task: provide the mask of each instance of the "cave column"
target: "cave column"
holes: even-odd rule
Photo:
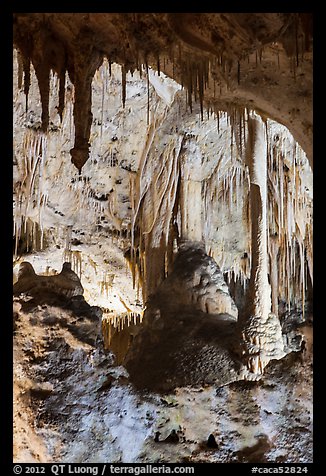
[[[202,154],[196,139],[191,137],[183,140],[180,156],[180,191],[179,202],[181,218],[180,237],[182,241],[187,241],[200,242],[203,240],[202,213],[202,205],[203,201],[202,194]]]
[[[183,179],[181,183],[181,237],[183,240],[196,241],[202,241],[202,206],[201,208],[202,200],[202,182],[189,179]]]
[[[267,241],[268,226],[267,217],[267,143],[265,125],[257,115],[250,114],[248,118],[248,140],[246,150],[246,162],[249,168],[250,180],[251,233],[251,273],[247,297],[245,318],[241,321],[243,356],[250,372],[257,374],[262,374],[265,367],[270,360],[282,358],[285,354],[280,323],[277,317],[271,313],[271,290],[268,279],[268,271],[269,267]]]

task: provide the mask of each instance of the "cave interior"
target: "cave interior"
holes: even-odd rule
[[[312,137],[312,71],[313,51],[312,14],[304,13],[17,13],[13,14],[13,214],[14,406],[14,459],[18,462],[303,462],[312,462],[313,170]]]

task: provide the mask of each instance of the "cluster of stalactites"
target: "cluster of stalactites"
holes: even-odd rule
[[[74,147],[71,151],[72,155],[72,161],[80,172],[82,167],[88,158],[90,130],[92,120],[91,105],[91,81],[102,61],[105,63],[101,73],[103,84],[102,102],[104,102],[104,96],[107,92],[107,76],[111,74],[112,61],[97,57],[91,61],[91,52],[82,62],[77,54],[74,60],[73,67],[70,68],[61,45],[57,43],[56,48],[55,62],[51,65],[48,60],[40,62],[38,58],[34,58],[29,51],[22,47],[18,54],[18,87],[22,88],[23,84],[26,97],[26,113],[28,109],[28,97],[31,80],[31,61],[33,65],[38,81],[42,106],[42,128],[44,133],[48,130],[49,122],[49,97],[51,89],[51,70],[57,74],[58,82],[58,103],[57,110],[62,123],[64,109],[66,105],[66,100],[65,96],[67,87],[66,70],[75,87],[74,102],[74,129],[75,136]],[[209,74],[213,63],[215,69],[217,64],[223,71],[226,67],[226,63],[222,57],[212,61],[207,58],[201,58],[195,62],[189,58],[178,62],[180,70],[181,83],[187,89],[187,101],[191,111],[193,100],[200,103],[200,107],[202,118],[204,109],[204,93],[209,84]],[[147,82],[147,119],[149,124],[150,105],[148,59],[144,57],[142,63],[137,55],[137,61],[134,66],[141,76],[146,72]],[[121,71],[122,102],[124,107],[126,99],[126,76],[128,72],[133,70],[122,64]],[[164,68],[171,62],[174,70],[176,55],[172,52],[169,60],[165,55],[162,61]],[[47,58],[45,45],[42,53],[43,61]],[[213,113],[212,107],[207,104],[207,113]],[[158,56],[157,66],[160,75],[160,60]],[[82,79],[88,84],[80,84]],[[91,62],[87,68],[87,60]]]
[[[79,250],[73,250],[72,251],[70,247],[69,248],[65,248],[63,254],[63,262],[69,262],[71,265],[71,269],[77,274],[80,279],[82,275],[82,252]]]
[[[133,215],[131,230],[131,261],[134,278],[143,283],[146,297],[166,276],[173,261],[176,237],[182,228],[179,195],[180,168],[179,159],[182,137],[174,137],[162,153],[159,161],[149,153],[155,142],[157,129],[164,122],[164,116],[156,118],[152,111],[152,121],[149,121],[147,142],[136,179],[131,177],[131,196]],[[288,304],[299,296],[304,301],[308,271],[312,280],[312,219],[299,168],[296,164],[297,156],[304,154],[297,145],[289,174],[282,164],[282,147],[271,147],[270,142],[268,146],[269,174],[269,200],[268,204],[269,236],[278,235],[279,255],[279,295],[285,298]],[[241,207],[245,234],[250,228],[250,210],[248,200],[249,178],[244,159],[244,152],[247,139],[247,111],[234,108],[227,114],[231,134],[229,166],[221,171],[218,165],[222,157],[217,157],[217,165],[210,177],[204,181],[202,199],[205,216],[203,234],[209,253],[216,258],[223,270],[223,261],[209,241],[210,217],[226,208],[232,213]],[[35,226],[30,227],[30,211],[36,208],[39,214],[37,222],[41,224],[41,243],[43,243],[42,213],[47,200],[47,192],[42,188],[47,137],[43,132],[28,131],[24,144],[24,168],[21,182],[15,185],[16,199],[14,217],[14,233],[17,249],[22,230],[30,236],[30,241],[35,241]],[[200,99],[202,113],[204,92],[209,82],[209,70],[213,67],[208,60],[202,59],[195,68],[190,61],[182,61],[181,74],[182,80],[188,91],[188,104],[192,105],[192,97]],[[74,110],[70,100],[70,113],[63,114],[65,99],[62,91],[67,81],[65,70],[63,81],[62,69],[53,67],[58,73],[59,102],[58,111],[62,120],[69,121],[71,133],[79,134],[80,122],[76,121],[76,109],[81,108],[80,100],[76,99],[77,87],[76,71],[70,73],[75,83]],[[77,195],[78,212],[85,207],[95,208],[97,212],[105,213],[104,206],[92,197],[92,190],[88,183],[75,180],[69,186]],[[250,274],[250,237],[248,233],[247,260],[240,256],[226,272],[233,273],[244,285]],[[24,70],[24,89],[27,99],[30,82],[30,62],[24,54],[19,56],[18,86],[22,88],[22,73]],[[49,87],[44,85],[45,78],[41,74],[40,65],[33,61],[41,92],[43,130],[48,109],[48,98],[44,104],[44,99],[49,93]],[[122,67],[122,102],[126,97],[126,78],[127,68]],[[111,74],[109,61],[101,72],[103,84],[107,84],[107,73]],[[221,115],[217,112],[217,134]],[[109,208],[108,213],[110,217],[115,215]],[[71,119],[74,111],[75,127]],[[139,62],[139,72],[144,69]],[[103,85],[103,100],[106,90]],[[85,136],[81,140],[85,146]],[[147,60],[144,68],[148,70]],[[92,75],[89,70],[84,73]],[[77,116],[81,117],[80,109]]]
[[[304,313],[308,273],[313,283],[312,236],[313,232],[311,191],[306,181],[311,171],[304,153],[285,128],[267,120],[265,122],[267,135],[268,193],[268,241],[271,275],[273,266],[276,262],[277,276],[277,292],[278,298],[285,301],[289,309],[293,306],[301,306]],[[247,122],[247,110],[234,111],[230,115],[231,137],[229,166],[223,170],[219,167],[221,160],[217,160],[217,165],[209,179],[204,182],[203,193],[205,217],[204,235],[208,253],[216,259],[228,278],[241,283],[245,287],[250,276],[251,266],[250,260],[251,252],[250,232],[251,214],[249,199],[250,182],[249,171],[245,161],[245,150],[248,137]],[[210,238],[212,231],[211,223],[213,215],[239,213],[239,206],[242,214],[244,234],[248,237],[243,255],[235,256],[232,266],[224,267],[226,258],[223,244],[217,248]],[[272,142],[276,139],[277,143]]]
[[[133,311],[122,314],[106,309],[102,309],[102,332],[104,343],[104,348],[109,350],[111,341],[113,335],[116,331],[120,332],[126,327],[133,325],[137,325],[142,323],[143,319],[143,312],[138,313]]]
[[[55,89],[57,100],[56,110],[60,117],[61,131],[68,126],[70,131],[72,161],[80,173],[83,166],[89,157],[90,139],[90,134],[93,116],[91,111],[92,101],[92,80],[100,72],[100,78],[103,85],[102,92],[102,126],[103,124],[104,97],[108,94],[108,78],[111,74],[112,61],[92,51],[85,50],[77,52],[72,61],[68,61],[60,43],[56,44],[51,56],[52,63],[47,55],[48,46],[42,44],[41,55],[34,54],[29,48],[20,45],[17,51],[18,71],[18,89],[24,91],[26,98],[26,115],[28,111],[28,100],[31,83],[31,74],[34,69],[37,78],[42,108],[41,129],[46,134],[49,129],[49,108],[50,98]],[[147,118],[149,122],[150,100],[149,66],[146,58],[143,63],[137,62],[135,69],[139,71],[140,75],[146,74],[147,80]],[[127,74],[130,70],[133,75],[133,69],[128,69],[122,63],[121,70],[122,103],[125,107],[126,96]],[[69,113],[65,110],[69,104]],[[101,137],[104,131],[101,125]],[[48,35],[43,35],[45,40]]]
[[[36,32],[27,34],[16,25],[14,31],[14,42],[19,51],[18,85],[22,88],[24,74],[24,91],[26,95],[26,110],[28,106],[28,96],[30,85],[30,65],[34,66],[39,85],[42,105],[42,126],[44,133],[49,127],[49,108],[50,74],[51,70],[57,73],[59,80],[59,97],[57,109],[62,121],[65,102],[66,81],[65,77],[67,70],[75,88],[75,109],[74,113],[75,129],[75,137],[74,146],[71,150],[72,161],[80,172],[89,157],[89,142],[92,119],[91,104],[91,85],[94,74],[102,63],[105,56],[95,45],[96,32],[86,25],[75,35],[72,49],[67,47],[56,35],[50,25],[46,22],[38,24]],[[129,71],[147,72],[147,82],[149,88],[148,71],[149,66],[155,67],[159,75],[161,70],[172,69],[172,77],[180,76],[180,81],[187,91],[188,104],[191,110],[193,100],[199,100],[202,118],[204,109],[205,90],[209,87],[213,87],[215,99],[216,89],[228,84],[231,70],[239,83],[241,79],[241,61],[249,61],[249,51],[243,51],[243,57],[236,60],[234,53],[226,49],[223,41],[215,46],[215,54],[204,52],[200,54],[188,51],[183,42],[174,35],[174,42],[167,48],[158,49],[154,52],[149,52],[147,44],[134,37],[128,41],[128,47],[121,46],[121,52],[114,48],[115,53],[106,61],[111,74],[111,64],[115,61],[121,64],[122,104],[126,102],[126,76]],[[292,60],[294,75],[296,69],[309,47],[309,42],[312,34],[309,15],[296,13],[291,16],[287,29],[292,32],[283,46]],[[132,29],[141,23],[142,16],[148,14],[135,13],[130,15],[129,21]],[[173,13],[169,18],[170,35],[179,28],[177,17]],[[256,63],[263,59],[263,44],[256,52]],[[210,105],[206,104],[207,112],[210,112]],[[281,31],[280,36],[283,40]]]
[[[113,222],[110,232],[112,239],[123,237],[128,235],[126,224],[115,214],[118,205],[116,193],[112,193],[107,202],[99,200],[91,185],[89,177],[79,176],[77,171],[69,164],[53,160],[54,156],[61,159],[64,150],[69,146],[73,147],[75,127],[73,122],[74,100],[74,87],[67,73],[65,79],[66,88],[65,103],[60,126],[55,106],[59,93],[60,81],[56,73],[50,74],[51,95],[50,99],[51,127],[45,134],[41,129],[39,121],[28,123],[28,117],[24,116],[23,125],[25,125],[22,144],[15,144],[15,152],[16,166],[14,174],[14,249],[14,255],[18,254],[22,242],[27,251],[34,251],[43,249],[45,228],[48,218],[48,213],[59,213],[66,217],[62,220],[68,223],[77,223],[81,226],[96,225],[97,216],[104,216]],[[104,67],[100,71],[105,81],[108,68]],[[56,207],[57,200],[62,206],[64,213],[58,211]],[[34,80],[34,71],[31,65],[31,79]],[[70,258],[67,254],[66,261],[70,262]],[[69,179],[63,181],[63,175]],[[68,211],[67,203],[71,204]],[[79,266],[75,271],[79,273]]]
[[[107,297],[110,290],[112,290],[113,285],[114,281],[115,275],[111,273],[105,272],[104,274],[103,272],[103,277],[101,281],[100,282],[100,294]]]
[[[27,130],[24,136],[22,147],[22,160],[17,163],[17,168],[18,178],[15,182],[13,188],[14,195],[13,234],[15,242],[14,251],[14,256],[17,256],[20,239],[26,239],[27,249],[43,249],[44,231],[42,223],[42,216],[48,200],[48,193],[45,185],[46,177],[45,178],[46,170],[45,164],[47,159],[47,136],[39,131]]]
[[[155,132],[164,119],[164,112],[163,117],[155,118],[148,128],[147,141],[136,177],[131,177],[130,192],[132,211],[130,263],[135,286],[136,278],[141,276],[144,303],[147,298],[165,278],[173,261],[173,244],[176,233],[175,226],[175,219],[178,203],[178,188],[180,173],[179,157],[182,145],[182,137],[178,135],[171,136],[159,158],[149,152],[151,148],[155,149],[155,142],[157,138]]]
[[[188,226],[182,222],[189,219],[198,211],[201,220],[201,204],[198,209],[187,210],[187,201],[181,192],[182,188],[189,186],[188,179],[186,186],[182,185],[185,179],[180,172],[187,157],[182,156],[182,146],[186,140],[186,136],[178,135],[170,138],[159,158],[150,152],[155,149],[157,139],[156,132],[165,117],[154,117],[148,128],[147,141],[140,164],[137,176],[131,178],[130,189],[130,196],[133,214],[131,236],[131,250],[129,258],[135,285],[141,282],[143,289],[143,297],[144,303],[169,273],[178,249],[178,242],[188,237],[182,235],[182,229],[187,230]],[[237,160],[226,167],[221,165],[222,157],[217,158],[216,165],[209,178],[202,182],[202,195],[197,199],[202,201],[204,214],[203,239],[207,246],[208,253],[215,257],[213,247],[210,247],[211,221],[212,216],[218,214],[227,203],[231,213],[233,209],[240,209],[243,204],[243,197],[245,188],[248,184],[248,174],[247,169],[237,154]],[[239,264],[235,263],[234,269],[244,281],[249,278],[250,268],[246,262],[239,258]],[[231,116],[227,116],[230,129],[232,129]],[[221,120],[222,113],[218,113],[216,119]],[[236,148],[235,142],[232,147]]]
[[[301,304],[303,313],[305,308],[305,299],[308,283],[308,274],[313,284],[313,277],[312,258],[313,254],[312,241],[313,228],[312,203],[312,196],[305,180],[309,172],[305,155],[294,139],[290,150],[287,144],[289,139],[281,134],[276,137],[277,142],[269,148],[268,163],[268,183],[269,187],[268,204],[269,232],[269,250],[270,258],[278,263],[278,277],[277,290],[279,297],[285,301],[289,310],[292,302],[296,307]]]
[[[312,277],[312,200],[306,188],[306,179],[311,171],[304,153],[284,127],[275,125],[272,121],[265,121],[267,136],[266,160],[268,165],[268,241],[271,274],[272,263],[276,260],[278,273],[278,298],[286,301],[289,306],[302,304],[303,309],[307,285],[307,272]],[[173,262],[178,241],[184,239],[180,231],[188,228],[181,222],[196,210],[188,210],[186,214],[181,208],[187,206],[180,198],[181,181],[185,179],[180,174],[180,157],[177,151],[175,138],[166,147],[159,160],[148,152],[155,142],[155,131],[149,127],[148,138],[150,145],[144,152],[143,161],[136,179],[131,185],[131,197],[134,197],[133,208],[134,215],[132,233],[131,267],[134,275],[142,279],[144,301],[166,276]],[[218,156],[210,176],[202,179],[201,198],[202,239],[205,244],[207,253],[215,259],[226,276],[240,282],[245,289],[250,277],[251,269],[251,214],[249,198],[250,184],[249,168],[246,164],[245,153],[248,136],[247,120],[248,114],[247,110],[233,111],[228,115],[227,123],[230,130],[230,148],[229,157]],[[227,214],[231,217],[235,216],[242,220],[242,252],[234,255],[233,263],[228,263],[229,248],[215,238],[219,236],[214,227],[219,217]],[[276,129],[280,138],[278,144],[273,146],[273,133]],[[275,234],[278,242],[277,255],[273,246]],[[293,143],[293,147],[289,153],[289,143]]]
[[[224,117],[224,123],[229,130],[229,145],[228,152],[217,157],[211,173],[203,182],[202,192],[203,208],[203,239],[205,243],[207,254],[215,259],[229,282],[238,280],[245,289],[250,276],[251,266],[251,246],[250,237],[251,219],[249,197],[250,183],[249,170],[245,160],[245,152],[248,135],[247,123],[248,117],[248,110],[242,109],[230,108],[227,113],[215,113],[218,120],[218,132],[220,128],[220,122]],[[234,218],[242,221],[242,252],[233,253],[232,264],[228,258],[230,252],[227,240],[219,231],[220,227],[219,217],[229,216],[230,220]]]

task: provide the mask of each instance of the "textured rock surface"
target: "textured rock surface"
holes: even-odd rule
[[[250,316],[247,322],[241,326],[242,340],[241,346],[244,357],[250,371],[255,374],[262,374],[266,365],[267,365],[270,360],[283,358],[286,354],[284,347],[281,325],[279,320],[274,314],[270,313],[266,316]]]
[[[14,299],[14,462],[46,462],[62,463],[119,462],[269,462],[306,463],[312,461],[312,381],[311,362],[312,354],[311,327],[306,325],[299,330],[304,333],[307,345],[305,354],[295,353],[280,361],[272,362],[259,382],[236,382],[227,386],[209,385],[177,388],[172,393],[139,392],[132,385],[124,368],[113,366],[113,354],[102,349],[99,328],[100,314],[81,300],[73,311],[73,300],[53,298],[52,303],[19,297]],[[160,431],[160,440],[167,438],[174,429],[179,438],[179,443],[155,443],[155,434]],[[214,435],[218,448],[208,448],[206,443],[210,434]],[[294,330],[296,325],[293,319],[287,326]],[[205,379],[207,367],[203,367],[200,372]],[[210,362],[210,351],[205,360]]]
[[[237,347],[237,336],[236,329],[237,309],[229,294],[227,286],[219,269],[214,260],[206,255],[203,247],[199,243],[185,242],[176,258],[172,271],[148,302],[144,315],[144,324],[135,337],[126,358],[126,365],[132,381],[139,387],[167,391],[179,386],[191,385],[196,386],[213,382],[224,385],[241,378],[243,368],[240,362],[235,359],[232,350]],[[160,356],[158,361],[155,355]]]
[[[215,261],[205,253],[205,248],[203,244],[194,242],[183,242],[175,259],[172,271],[162,284],[153,298],[152,302],[164,303],[162,310],[163,313],[165,309],[181,309],[187,307],[211,314],[227,314],[236,321],[238,312],[235,304],[229,293],[228,287],[224,280],[223,275]]]

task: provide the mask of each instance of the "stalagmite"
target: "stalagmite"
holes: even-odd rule
[[[268,281],[267,219],[267,149],[265,125],[253,112],[248,115],[248,137],[246,151],[246,160],[249,167],[250,177],[251,231],[251,242],[252,246],[251,257],[251,273],[249,287],[247,294],[247,307],[246,311],[247,317],[242,319],[241,325],[243,338],[243,356],[247,364],[248,370],[256,374],[262,374],[265,366],[272,359],[280,359],[285,355],[283,343],[281,326],[277,317],[271,313],[271,293]]]

